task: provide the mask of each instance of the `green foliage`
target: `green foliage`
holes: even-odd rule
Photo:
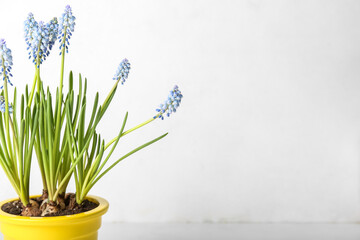
[[[87,93],[87,79],[83,80],[79,74],[78,90],[74,91],[74,76],[70,71],[67,92],[63,91],[64,68],[68,42],[74,30],[74,19],[72,15],[71,8],[67,6],[61,21],[62,40],[60,50],[61,60],[59,85],[54,98],[51,93],[49,87],[45,87],[40,75],[40,67],[48,47],[50,49],[56,38],[57,30],[57,21],[51,22],[53,27],[49,29],[50,25],[44,25],[35,21],[33,15],[29,14],[28,18],[25,22],[26,41],[35,65],[35,73],[31,90],[26,86],[18,108],[16,87],[14,91],[13,105],[9,103],[8,85],[12,62],[11,51],[5,47],[5,41],[0,39],[0,44],[3,50],[0,54],[1,73],[4,84],[1,94],[5,99],[0,104],[0,123],[0,163],[16,192],[25,206],[29,205],[29,189],[31,162],[34,148],[36,154],[43,184],[43,188],[48,194],[48,200],[56,202],[59,196],[65,193],[70,180],[73,175],[76,186],[76,200],[80,204],[94,185],[106,174],[121,161],[142,149],[156,142],[165,137],[167,133],[160,136],[139,146],[116,160],[112,161],[111,158],[122,137],[142,127],[160,117],[167,111],[167,115],[175,111],[181,100],[182,95],[171,95],[161,111],[155,116],[140,124],[125,131],[128,113],[125,114],[119,133],[112,139],[106,143],[97,130],[98,126],[114,98],[119,82],[124,83],[128,76],[130,68],[129,60],[125,59],[121,62],[113,79],[115,83],[102,104],[99,103],[100,93],[96,93],[92,103],[88,104]],[[91,109],[90,119],[86,122],[86,114],[87,108]],[[36,40],[32,39],[34,32],[38,34]],[[53,34],[55,38],[47,39]],[[51,29],[52,34],[48,35]]]
[[[25,206],[29,204],[29,191],[30,173],[32,154],[35,138],[37,135],[37,130],[39,123],[39,104],[36,100],[32,111],[24,102],[25,96],[21,95],[20,114],[18,118],[18,110],[16,106],[17,100],[16,88],[15,87],[14,96],[14,100],[12,116],[9,114],[0,114],[0,139],[1,143],[0,154],[0,163],[4,171],[22,202]]]

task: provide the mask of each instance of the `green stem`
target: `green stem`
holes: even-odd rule
[[[39,47],[37,53],[36,66],[34,67],[36,67],[37,83],[37,91],[40,96],[41,87],[40,72],[40,60],[39,55],[41,43],[41,42],[40,40]]]
[[[55,133],[54,139],[53,152],[49,153],[52,154],[53,163],[55,163],[52,165],[54,169],[49,170],[51,171],[57,171],[57,165],[61,163],[61,159],[58,159],[59,155],[59,151],[61,123],[61,113],[62,101],[63,81],[64,72],[65,52],[65,47],[63,47],[62,50],[61,68],[60,75],[60,81],[59,92],[57,102],[56,118]],[[66,37],[66,29],[65,27],[65,32],[62,43],[61,44],[65,43]],[[49,199],[53,200],[57,199],[53,199],[49,198]],[[54,172],[54,176],[55,176],[55,172]]]
[[[57,101],[58,101],[57,107],[58,107],[57,111],[56,126],[55,141],[54,146],[56,147],[59,141],[58,140],[59,137],[58,136],[60,133],[60,126],[61,120],[60,122],[61,116],[62,97],[63,81],[64,70],[65,54],[65,47],[63,47],[62,50],[61,70],[60,75],[60,81],[59,92]],[[64,35],[63,42],[65,41],[66,35],[65,33]],[[65,27],[65,31],[66,33],[66,29]]]
[[[45,173],[43,160],[45,159],[41,156],[43,155],[41,150],[39,134],[38,135],[37,133],[36,138],[34,145],[35,151],[36,153],[39,166],[43,182],[43,189],[47,190],[47,183]],[[40,68],[39,57],[37,57],[35,67],[35,74],[32,88],[29,99],[28,106],[29,107],[31,106],[36,87],[37,85],[37,92],[40,96],[41,87]],[[39,47],[37,54],[38,55],[40,49]]]
[[[152,118],[132,128],[126,131],[120,135],[121,136],[116,137],[110,141],[110,142],[105,145],[105,150],[114,143],[117,139],[122,137],[135,130],[141,127],[146,125],[151,122],[155,120],[159,114],[154,118]]]
[[[36,67],[34,79],[32,89],[31,91],[29,100],[28,105],[30,107],[32,103],[33,96],[35,91],[36,84],[38,80],[38,68]]]

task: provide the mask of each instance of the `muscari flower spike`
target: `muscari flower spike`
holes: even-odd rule
[[[24,23],[25,40],[27,45],[28,45],[27,50],[29,50],[29,59],[33,58],[32,59],[33,63],[38,67],[46,58],[50,53],[52,47],[56,40],[58,32],[58,26],[57,19],[53,18],[49,23],[45,23],[41,21],[39,23],[35,21],[33,14],[29,13],[28,17]]]
[[[47,25],[47,26],[49,30],[49,50],[51,50],[53,46],[54,45],[58,35],[58,27],[59,25],[56,17],[54,17]]]
[[[5,113],[6,110],[5,105],[5,98],[2,96],[0,96],[0,111],[4,113]],[[9,104],[9,113],[11,114],[13,111],[13,106],[12,108],[11,104]]]
[[[28,51],[31,47],[31,43],[33,39],[32,35],[33,33],[33,29],[37,28],[38,24],[34,18],[33,14],[31,13],[29,13],[27,18],[24,23],[24,35],[27,46],[28,46],[27,49]],[[31,54],[29,51],[29,55]]]
[[[76,19],[72,14],[71,6],[67,5],[64,12],[60,18],[59,19],[59,33],[58,38],[60,45],[59,50],[60,48],[60,55],[62,54],[62,50],[64,47],[67,54],[68,50],[69,40],[72,36],[72,32],[74,32],[75,20]]]
[[[130,69],[131,69],[130,65],[131,65],[129,61],[126,58],[122,60],[122,61],[119,65],[115,74],[113,78],[113,80],[120,80],[122,85],[123,83],[127,80],[129,73]]]
[[[162,104],[160,104],[158,109],[155,110],[160,113],[153,117],[154,119],[159,118],[163,120],[164,119],[163,115],[166,113],[167,116],[169,117],[171,113],[176,112],[176,110],[179,106],[181,102],[181,100],[183,96],[177,85],[175,85],[175,86],[170,92],[166,101]]]
[[[49,53],[48,49],[49,47],[49,35],[50,37],[49,31],[46,24],[42,21],[41,20],[38,24],[37,28],[34,28],[33,33],[33,39],[31,45],[31,51],[33,59],[33,62],[39,67],[40,64],[45,60]]]
[[[10,80],[9,78],[13,76],[12,75],[10,72],[12,68],[11,66],[13,65],[12,58],[11,50],[6,46],[6,42],[4,39],[0,39],[0,73],[4,82],[6,79],[11,86],[13,85]],[[3,88],[3,87],[4,86],[0,87]]]

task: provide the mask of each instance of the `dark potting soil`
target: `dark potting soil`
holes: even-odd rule
[[[22,211],[23,206],[21,202],[19,200],[15,200],[17,201],[9,202],[5,204],[1,207],[2,211],[6,212],[10,214],[16,215],[20,215]]]
[[[54,214],[46,215],[46,217],[56,216],[60,216],[71,215],[75,214],[89,211],[96,208],[99,205],[95,203],[88,200],[84,200],[80,205],[77,204],[76,203],[74,208],[70,209],[59,210],[59,212]]]
[[[60,206],[59,209],[56,213],[52,213],[45,216],[45,217],[58,216],[72,215],[75,214],[89,211],[96,208],[99,204],[92,202],[88,200],[84,200],[80,205],[75,202],[70,200],[68,201],[65,200],[65,208],[61,210]],[[14,200],[16,201],[9,202],[3,205],[1,208],[4,212],[15,215],[21,215],[23,209],[23,205],[20,200]],[[39,204],[40,207],[42,201],[38,199],[31,199],[35,201]]]

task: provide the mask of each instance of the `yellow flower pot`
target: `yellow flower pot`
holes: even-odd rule
[[[0,230],[4,236],[4,240],[97,240],[98,230],[101,225],[101,216],[107,212],[109,205],[105,199],[94,196],[88,196],[87,199],[100,205],[98,207],[90,211],[73,215],[50,217],[30,217],[16,216],[5,212],[0,209]],[[10,199],[0,203],[1,206],[6,203],[18,199]],[[39,197],[37,196],[32,196],[32,198]]]

